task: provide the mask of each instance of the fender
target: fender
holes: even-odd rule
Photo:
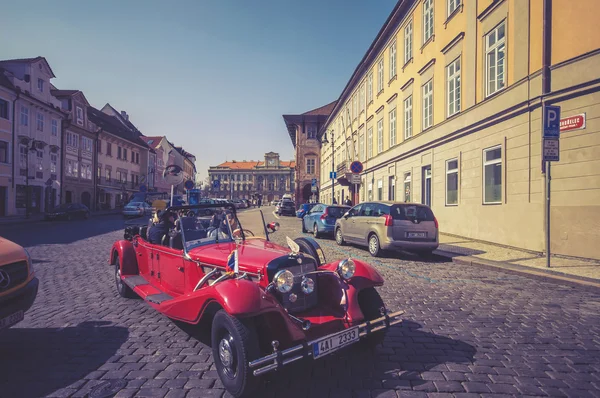
[[[122,275],[138,275],[138,268],[136,254],[135,249],[131,241],[125,240],[119,240],[114,243],[112,247],[109,262],[112,266],[115,254],[119,254],[121,271]]]

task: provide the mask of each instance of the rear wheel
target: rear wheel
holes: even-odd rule
[[[374,287],[370,287],[362,290],[358,293],[358,302],[365,321],[371,321],[380,317],[383,316],[382,312],[385,308],[382,298]],[[364,344],[368,347],[372,348],[383,342],[385,335],[385,329],[374,333],[368,336],[364,340]]]
[[[374,233],[369,236],[368,246],[368,250],[372,257],[378,257],[381,253],[380,243],[377,234]]]
[[[253,375],[247,363],[259,357],[259,346],[254,325],[249,321],[244,322],[227,314],[224,310],[219,310],[213,319],[211,337],[213,356],[218,375],[226,389],[235,397],[251,397],[258,386],[258,378]]]
[[[315,238],[318,238],[319,237],[319,233],[317,224],[315,223],[313,227],[313,234]]]
[[[301,225],[302,231],[303,233],[307,233],[308,232],[305,226],[305,222],[303,218],[301,221],[302,227]]]
[[[335,232],[335,239],[337,244],[341,246],[345,244],[345,243],[341,229],[342,228],[337,228]]]
[[[127,286],[121,278],[120,260],[118,254],[115,257],[115,281],[118,293],[121,297],[128,298],[133,298],[135,295],[129,286]]]

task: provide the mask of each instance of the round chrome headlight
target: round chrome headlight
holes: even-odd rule
[[[274,279],[275,285],[278,291],[282,293],[286,293],[290,291],[293,287],[294,277],[292,273],[288,270],[281,270],[275,275]]]
[[[353,277],[355,272],[356,268],[354,261],[350,259],[344,259],[346,260],[341,260],[339,264],[338,263],[337,271],[340,276],[345,280],[347,280]]]
[[[309,294],[313,292],[314,290],[314,283],[313,279],[304,277],[302,280],[301,285],[302,290],[305,294]]]

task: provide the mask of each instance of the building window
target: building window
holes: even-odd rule
[[[429,166],[422,167],[422,204],[429,206],[431,206],[432,200],[432,172],[431,165],[427,165]]]
[[[23,106],[21,106],[21,125],[26,126],[28,126],[29,114],[29,110],[27,107]]]
[[[121,159],[122,155],[122,149],[119,145],[118,147],[117,154],[117,159]]]
[[[461,0],[448,0],[448,16],[452,15],[455,10],[460,6],[461,2]]]
[[[136,164],[139,164],[139,153],[136,153]]]
[[[460,58],[458,58],[447,67],[447,83],[448,103],[448,107],[447,111],[449,117],[461,111],[461,106],[460,100],[461,92],[460,67]]]
[[[67,146],[72,146],[70,147],[78,148],[79,146],[79,136],[80,135],[69,132],[67,132]]]
[[[58,136],[58,120],[54,119],[52,119],[51,122],[51,130],[52,136]]]
[[[123,148],[123,160],[127,161],[128,157],[127,150],[126,148]]]
[[[99,181],[101,177],[102,167],[103,166],[99,165],[97,167],[97,178]]]
[[[72,175],[75,177],[79,176],[78,175],[79,164],[78,161],[73,161],[73,166]]]
[[[360,159],[361,161],[365,161],[365,149],[364,136],[364,132],[359,134],[359,149]]]
[[[423,124],[422,130],[425,130],[433,125],[433,81],[429,80],[422,88],[423,94],[423,105],[422,109],[423,117],[422,126]]]
[[[373,100],[373,72],[370,72],[367,79],[367,103],[371,103]]]
[[[37,113],[37,130],[39,131],[43,131],[44,129],[44,115],[40,113]]]
[[[44,153],[41,151],[36,151],[36,178],[39,179],[43,179],[43,157]]]
[[[316,126],[308,126],[307,129],[307,138],[310,139],[315,139],[317,134],[317,131]]]
[[[44,91],[44,80],[40,78],[38,78],[37,82],[37,86],[39,91],[42,92]]]
[[[19,158],[20,168],[24,170],[27,168],[28,160],[28,150],[26,146],[24,145],[20,145],[19,150]]]
[[[0,163],[9,163],[9,147],[8,142],[2,141],[0,141]]]
[[[377,124],[377,147],[378,151],[377,153],[379,154],[383,152],[383,119],[380,119]]]
[[[446,162],[446,205],[458,205],[458,159],[454,159],[448,160]]]
[[[93,144],[92,139],[88,138],[89,137],[82,136],[82,149],[89,152],[92,152],[92,146]]]
[[[434,28],[434,19],[433,0],[424,0],[423,5],[423,43],[426,43],[433,36]]]
[[[378,62],[378,74],[377,91],[379,94],[382,90],[383,92],[384,76],[384,61],[382,57]]]
[[[102,142],[103,141],[99,140],[97,142],[97,153],[102,153]]]
[[[316,174],[315,173],[315,164],[316,160],[314,159],[306,159],[306,173],[310,175]]]
[[[390,201],[394,201],[395,199],[395,176],[389,176],[388,181],[389,179],[389,183],[388,200]]]
[[[404,178],[404,201],[408,203],[411,202],[411,173],[409,172],[410,173],[405,173]]]
[[[383,183],[382,179],[379,179],[377,182],[377,200],[381,201],[382,199],[383,201]]]
[[[373,185],[374,184],[370,183],[368,185],[368,195],[367,200],[369,201],[373,200],[372,189],[373,191]]]
[[[106,170],[105,168],[105,180],[108,182],[112,181],[111,180],[111,170],[107,168]]]
[[[5,100],[0,98],[0,118],[9,119],[9,105],[8,101]]]
[[[412,95],[411,95],[404,100],[404,136],[406,140],[412,136]]]
[[[359,92],[359,112],[361,112],[365,110],[365,87],[364,83],[362,84],[361,84]]]
[[[499,25],[486,36],[486,91],[488,96],[493,94],[505,87],[505,32],[505,22],[503,22]]]
[[[502,150],[501,146],[496,146],[496,147],[485,149],[483,155],[484,181],[484,204],[494,204],[501,203],[502,197]]]
[[[57,170],[57,154],[50,153],[50,172],[53,174],[55,174]]]
[[[413,43],[412,34],[412,19],[406,26],[404,29],[404,62],[405,64],[409,62],[412,58],[412,41]]]
[[[396,76],[396,60],[397,56],[396,51],[396,41],[395,41],[391,44],[389,52],[389,72],[390,80]]]
[[[357,94],[355,93],[352,98],[352,118],[355,119],[357,118],[358,112]]]
[[[78,125],[82,126],[84,125],[84,121],[83,110],[81,107],[76,107],[76,113],[77,123]]]
[[[112,158],[112,147],[111,143],[107,142],[106,147],[106,152],[107,156],[111,156]]]
[[[371,126],[369,129],[368,127],[367,140],[367,153],[368,159],[372,158],[373,156],[373,129]]]
[[[389,114],[389,121],[390,141],[390,147],[392,147],[396,145],[396,108],[394,108]]]

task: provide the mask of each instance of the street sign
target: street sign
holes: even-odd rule
[[[143,184],[141,184],[139,188],[139,191],[143,193],[147,191],[147,186]]]
[[[318,192],[318,187],[316,185],[312,185],[314,186],[311,186],[311,192]]]
[[[337,177],[337,173],[335,172],[330,172],[330,178],[332,179],[336,179]]]
[[[359,161],[353,161],[350,166],[350,169],[353,174],[359,174],[363,172],[363,164]]]
[[[352,174],[351,176],[350,183],[353,184],[358,185],[356,184],[361,184],[361,178],[360,174]]]
[[[574,130],[585,129],[586,125],[586,113],[582,113],[584,114],[580,114],[567,117],[560,120],[560,131],[561,133]]]
[[[212,184],[214,186],[212,187],[218,189],[220,186],[220,180],[214,180]]]
[[[191,180],[187,180],[184,185],[184,186],[186,190],[190,190],[194,188],[194,182]]]
[[[543,144],[543,161],[560,161],[560,146],[558,138],[545,138]]]
[[[311,181],[311,186],[317,186],[317,179],[315,178],[314,177]]]
[[[560,106],[552,106],[546,105],[543,109],[543,134],[544,138],[552,138],[554,137],[558,138],[560,134]]]

